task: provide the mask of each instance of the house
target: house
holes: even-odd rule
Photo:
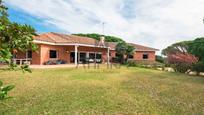
[[[14,61],[21,64],[28,61],[28,59],[31,64],[38,65],[49,64],[53,61],[56,61],[57,64],[64,63],[68,63],[68,64],[72,63],[74,64],[83,63],[83,59],[88,59],[89,62],[93,62],[98,61],[102,63],[110,63],[113,58],[117,56],[117,54],[115,50],[115,48],[117,44],[112,42],[104,42],[104,38],[102,37],[100,41],[98,41],[94,39],[86,37],[81,37],[79,36],[62,34],[50,32],[51,33],[45,33],[34,37],[34,41],[33,42],[38,45],[38,49],[35,53],[29,50],[26,53],[18,52],[15,55]],[[133,56],[128,57],[133,60],[155,61],[155,53],[157,49],[131,43],[135,48],[136,50]]]

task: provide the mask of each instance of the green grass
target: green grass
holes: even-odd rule
[[[33,73],[29,74],[29,73],[24,74],[19,71],[0,71],[0,79],[4,81],[7,84],[13,84],[17,87],[8,94],[13,97],[13,98],[0,102],[0,115],[9,114],[23,114],[27,115],[38,114],[101,114],[150,114],[179,114],[204,114],[204,78],[200,77],[194,77],[176,73],[171,73],[154,70],[137,68],[128,68],[123,67],[120,69],[113,69],[109,70],[104,68],[102,69],[81,69],[83,68],[75,69],[68,68],[60,69],[49,69],[33,70]]]

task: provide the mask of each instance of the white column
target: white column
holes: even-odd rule
[[[107,53],[107,63],[109,66],[110,62],[110,55],[109,57],[110,52],[110,48],[108,46]]]
[[[78,54],[77,56],[78,52],[78,47],[79,46],[75,45],[75,64],[77,67],[78,61],[77,63],[78,59]]]
[[[89,58],[89,52],[86,52],[86,58]]]
[[[78,52],[78,63],[80,63],[80,57],[81,59],[80,55],[80,52]]]

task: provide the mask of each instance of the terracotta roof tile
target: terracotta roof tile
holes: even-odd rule
[[[96,40],[91,38],[86,37],[82,37],[73,35],[60,34],[51,32],[49,33],[41,34],[37,36],[34,37],[34,40],[38,40],[47,42],[56,43],[65,43],[76,44],[74,43],[82,44],[93,45],[97,45],[99,41]]]
[[[75,43],[79,44],[83,44],[90,45],[99,46],[99,41],[92,38],[76,36],[77,35],[69,35],[56,33],[51,32],[49,33],[40,34],[40,35],[34,37],[34,40],[45,41],[43,42],[59,43],[64,43],[77,44]],[[152,48],[145,46],[140,45],[131,43],[127,43],[135,47],[136,51],[158,51],[158,49]],[[115,42],[107,42],[106,41],[105,46],[108,46],[112,49],[110,50],[114,50],[116,47],[117,43]]]

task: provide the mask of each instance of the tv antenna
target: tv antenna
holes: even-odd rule
[[[204,22],[204,16],[203,18],[203,24]]]
[[[102,22],[102,35],[104,35],[105,22]]]

